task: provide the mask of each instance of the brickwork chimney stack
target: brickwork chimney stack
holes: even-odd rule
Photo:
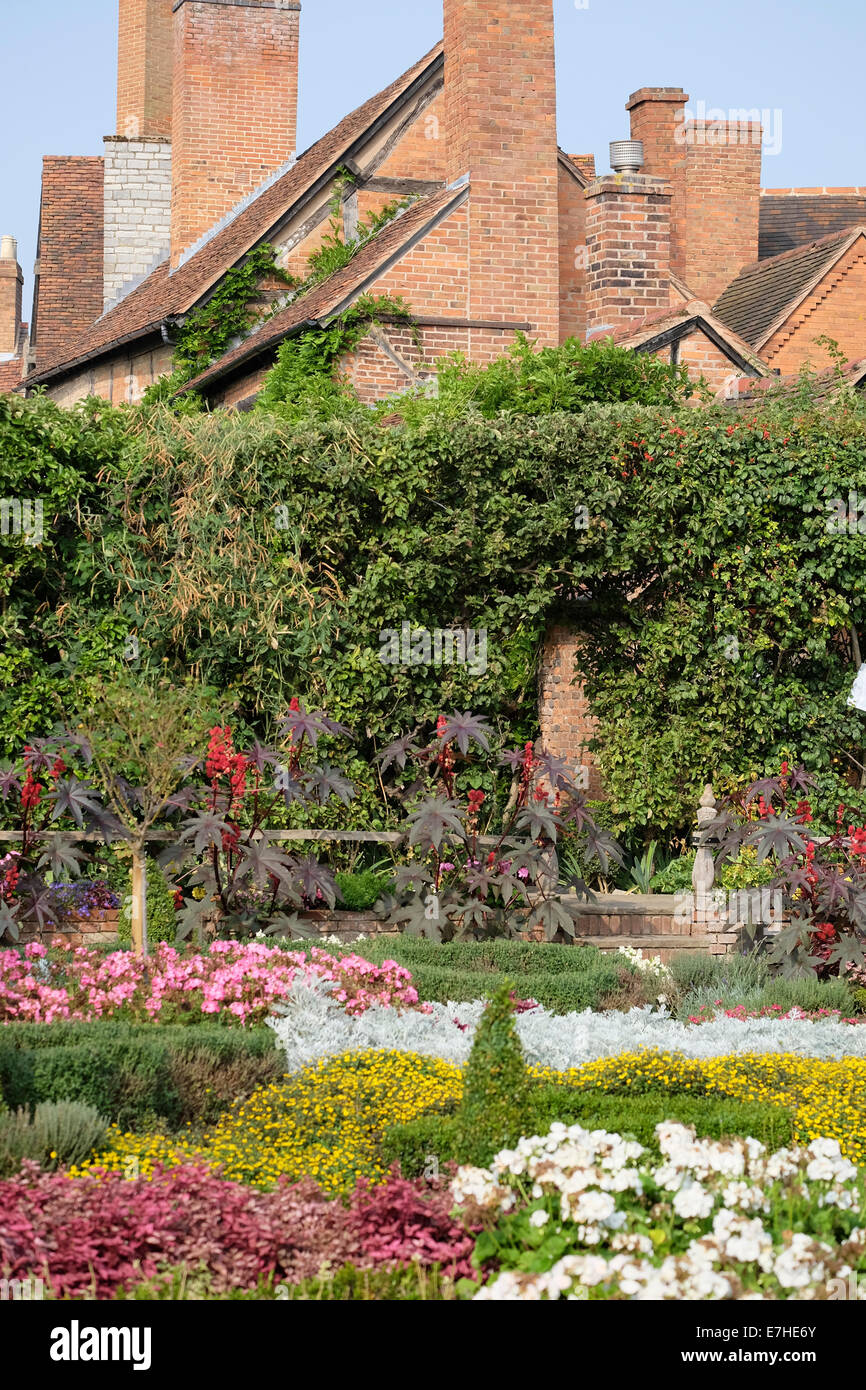
[[[283,0],[174,0],[175,30],[172,139],[171,264],[175,269],[199,240],[251,192],[284,168],[295,155],[298,81],[299,2]]]
[[[14,356],[18,352],[21,328],[23,285],[23,274],[17,258],[17,242],[13,236],[3,236],[0,245],[0,355]]]
[[[587,335],[604,328],[614,329],[669,307],[670,297],[670,184],[646,174],[622,173],[602,177],[587,187],[586,239],[588,260],[587,293]]]
[[[446,182],[451,184],[469,175],[469,317],[476,320],[529,322],[531,335],[546,346],[559,343],[558,151],[557,144],[553,0],[444,0]]]
[[[170,138],[172,110],[173,27],[172,0],[119,0],[118,86],[117,91],[117,136],[134,141]]]

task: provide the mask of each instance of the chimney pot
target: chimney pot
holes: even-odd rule
[[[4,235],[0,244],[0,259],[7,261],[17,262],[17,242],[16,238],[10,235]]]
[[[611,168],[615,173],[626,172],[638,172],[642,169],[644,161],[644,150],[642,140],[620,140],[609,143],[609,153]]]

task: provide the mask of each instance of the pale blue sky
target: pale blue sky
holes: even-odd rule
[[[781,113],[779,153],[764,155],[764,186],[866,185],[866,157],[862,137],[863,56],[866,51],[866,4],[858,0],[750,0],[748,4],[683,5],[683,0],[588,0],[588,8],[578,9],[574,0],[556,0],[560,145],[572,152],[594,152],[598,166],[607,169],[607,141],[628,136],[627,96],[639,86],[682,85],[693,100],[725,110],[759,108]],[[100,154],[102,136],[113,130],[116,74],[116,0],[1,0],[4,36],[0,58],[0,89],[4,107],[3,176],[0,185],[0,233],[17,235],[26,278],[25,303],[29,317],[42,155]],[[299,149],[303,149],[354,107],[394,78],[441,37],[441,0],[302,0]]]

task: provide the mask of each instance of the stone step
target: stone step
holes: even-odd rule
[[[702,936],[687,936],[667,934],[634,936],[622,935],[616,937],[576,936],[574,940],[575,944],[585,944],[594,946],[601,951],[612,952],[625,945],[637,949],[650,956],[658,956],[663,964],[668,964],[672,956],[684,952],[701,952],[709,954],[718,954],[719,950],[714,938]]]

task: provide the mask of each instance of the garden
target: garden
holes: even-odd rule
[[[259,410],[237,417],[157,401],[122,409],[0,397],[0,441],[12,491],[45,497],[46,539],[35,547],[0,536],[0,1279],[50,1300],[498,1301],[815,1300],[861,1297],[866,1286],[866,775],[861,714],[847,703],[865,614],[859,533],[826,528],[828,501],[866,483],[866,416],[856,400],[816,409],[804,391],[752,418],[686,402],[682,373],[606,346],[536,354],[524,344],[506,364],[443,367],[439,396],[362,409],[333,384],[305,410],[278,390],[298,366],[282,362]],[[648,895],[683,895],[701,883],[708,854],[722,893],[768,891],[780,907],[771,931],[745,926],[727,950],[658,952],[581,934],[580,906]],[[536,698],[544,633],[566,619],[581,629],[581,675],[596,723],[591,749],[605,795],[590,799],[579,769],[543,745]],[[484,629],[486,664],[381,661],[381,635]],[[717,800],[694,837],[695,806],[709,777]]]

